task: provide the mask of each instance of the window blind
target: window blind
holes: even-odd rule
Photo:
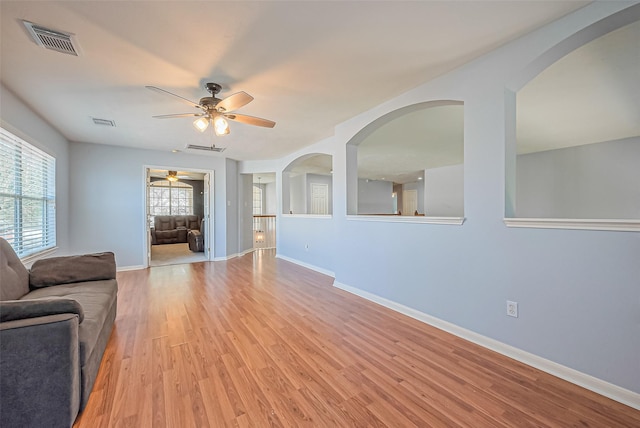
[[[0,235],[7,240],[21,259],[56,246],[55,189],[55,158],[0,127]]]

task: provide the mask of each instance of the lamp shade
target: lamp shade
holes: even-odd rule
[[[208,116],[206,117],[201,117],[194,121],[193,124],[196,129],[201,132],[203,132],[208,128],[209,124],[209,118]]]
[[[220,136],[229,134],[229,125],[225,118],[221,115],[217,115],[213,120],[214,129],[216,134],[216,135]]]

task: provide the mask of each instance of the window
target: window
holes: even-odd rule
[[[150,216],[161,215],[189,215],[193,214],[193,186],[180,182],[172,182],[164,180],[150,183],[149,195],[150,205]]]
[[[0,235],[7,240],[21,258],[55,247],[56,243],[55,195],[55,158],[19,138],[0,127]]]
[[[261,188],[257,186],[253,185],[253,215],[262,215],[263,213],[262,205],[263,197],[263,193]]]

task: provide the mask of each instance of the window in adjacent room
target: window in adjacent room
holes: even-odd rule
[[[56,247],[55,181],[55,158],[0,127],[0,235],[10,243],[19,257],[23,258]]]
[[[263,193],[262,188],[255,185],[253,187],[253,215],[262,215],[263,213]]]
[[[150,192],[149,196],[150,202],[150,216],[161,215],[193,215],[193,186],[179,181],[173,182],[166,180],[159,181],[154,181],[150,183]]]

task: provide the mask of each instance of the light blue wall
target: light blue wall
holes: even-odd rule
[[[425,170],[425,197],[426,213],[428,216],[453,217],[460,217],[464,216],[464,165],[461,164]]]
[[[384,298],[634,392],[640,393],[640,373],[638,362],[640,351],[640,262],[640,238],[637,232],[624,232],[507,228],[504,223],[506,185],[505,176],[510,161],[505,154],[515,152],[507,147],[511,103],[505,95],[516,84],[534,76],[531,70],[541,69],[547,52],[571,36],[580,32],[572,42],[590,38],[591,31],[579,32],[588,26],[630,5],[617,2],[595,2],[545,27],[494,51],[465,66],[361,114],[337,126],[334,136],[271,164],[280,171],[293,159],[318,150],[333,155],[334,216],[330,219],[278,217],[278,254],[334,273],[337,282]],[[347,144],[361,129],[392,111],[423,102],[454,99],[465,103],[464,196],[465,223],[461,226],[375,221],[347,216]],[[519,302],[520,318],[511,318],[506,315],[506,299]]]
[[[535,217],[589,219],[640,219],[640,137],[639,137],[517,156],[516,213],[518,217]]]
[[[357,195],[358,207],[358,215],[377,214],[394,214],[394,207],[392,198],[393,188],[393,183],[389,181],[358,179],[358,191]]]
[[[56,158],[56,234],[57,248],[56,255],[65,255],[70,253],[69,232],[69,143],[64,136],[39,116],[34,113],[27,105],[3,85],[0,85],[0,114],[1,126],[13,134],[44,151]]]
[[[114,251],[119,268],[145,265],[144,243],[146,236],[144,219],[145,215],[145,165],[207,170],[214,170],[214,209],[215,257],[223,257],[227,255],[226,185],[225,160],[218,157],[135,149],[113,146],[71,142],[70,147],[70,213],[69,217],[71,252],[76,253],[103,251]]]
[[[306,194],[305,190],[306,186],[306,174],[291,174],[289,180],[290,202],[289,209],[294,214],[306,214]]]

